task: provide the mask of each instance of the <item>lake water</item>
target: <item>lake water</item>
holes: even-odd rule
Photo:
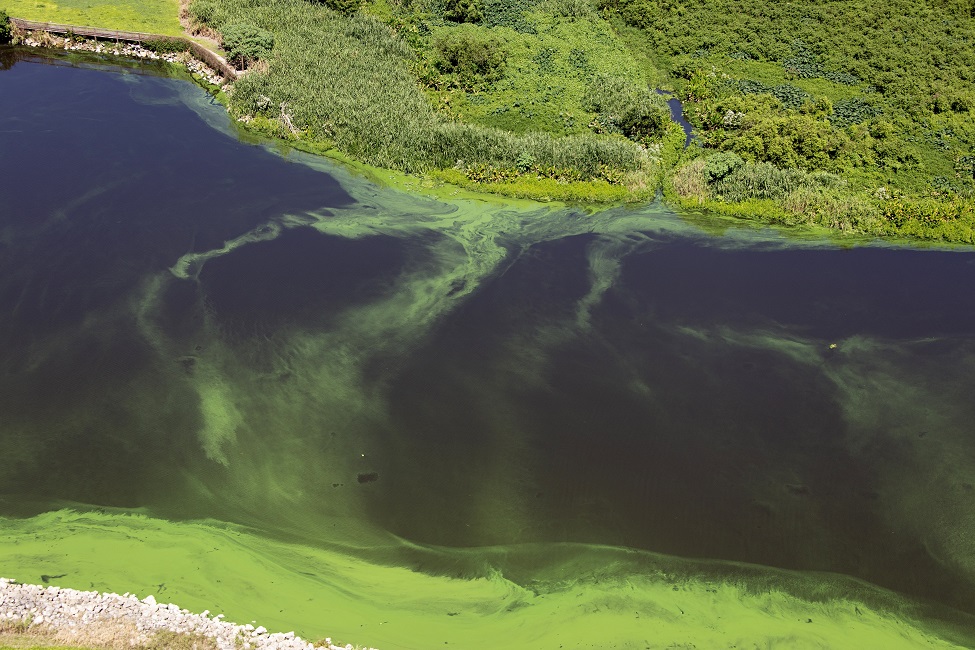
[[[267,625],[386,649],[444,647],[659,647],[671,642],[713,647],[779,639],[811,644],[863,641],[878,648],[975,642],[975,253],[801,239],[698,215],[677,216],[658,204],[597,212],[476,200],[446,191],[437,199],[381,187],[327,160],[243,141],[203,91],[150,66],[114,67],[6,52],[0,70],[0,518],[0,575],[25,581],[134,592]]]

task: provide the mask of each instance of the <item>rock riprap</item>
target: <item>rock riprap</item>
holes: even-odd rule
[[[241,625],[223,620],[223,614],[212,615],[207,611],[196,614],[172,604],[159,604],[151,594],[140,600],[136,595],[95,592],[20,583],[0,577],[0,623],[18,623],[59,633],[63,637],[85,638],[85,628],[111,626],[129,636],[125,641],[130,646],[148,643],[155,634],[163,632],[203,636],[213,639],[220,650],[351,650],[353,645],[339,646],[326,639],[324,645],[316,645],[301,639],[292,632],[272,634],[262,626]]]
[[[53,34],[28,32],[16,41],[17,44],[29,47],[59,49],[67,51],[84,52],[152,61],[164,61],[171,64],[184,66],[190,73],[197,75],[213,86],[221,86],[226,83],[221,74],[187,52],[169,53],[157,53],[137,43],[105,42],[92,39],[84,39],[61,37]]]

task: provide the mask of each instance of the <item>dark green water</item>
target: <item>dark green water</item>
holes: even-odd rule
[[[296,543],[375,566],[482,585],[503,575],[505,588],[563,595],[554,584],[607,590],[599,607],[654,617],[619,585],[653,575],[743,588],[735,607],[783,593],[817,602],[843,597],[937,630],[960,644],[975,640],[975,297],[975,253],[874,245],[849,248],[679,217],[659,206],[586,214],[576,211],[462,200],[446,203],[378,187],[327,162],[242,143],[200,89],[142,68],[107,71],[20,61],[7,51],[0,77],[0,503],[0,575],[33,581],[83,525],[22,518],[64,508],[105,509],[121,528],[127,511],[152,516],[147,529],[198,520],[243,525],[254,539]],[[644,647],[663,633],[707,648],[766,639],[767,620],[736,636],[700,637],[713,618],[627,627],[607,647]],[[393,633],[363,624],[359,642],[391,647],[431,647],[422,638],[459,633],[454,615],[479,611],[492,597],[457,596],[455,613]],[[316,632],[315,613],[290,614],[261,600],[221,603],[235,587],[212,584],[182,597]],[[45,572],[121,592],[155,582],[110,557],[79,567]],[[520,634],[482,612],[467,628],[486,638],[503,632],[516,647],[562,647],[548,637],[530,642],[531,615]],[[363,585],[347,592],[369,607],[393,607]],[[786,626],[782,638],[813,648],[806,628]],[[151,548],[179,548],[146,532],[130,536]],[[54,537],[35,549],[17,545],[41,529]],[[446,587],[424,586],[426,597],[448,599]],[[596,618],[610,636],[620,625]]]

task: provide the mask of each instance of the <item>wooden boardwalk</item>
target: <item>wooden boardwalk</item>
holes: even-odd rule
[[[205,63],[218,72],[229,81],[237,80],[237,71],[224,58],[190,39],[165,35],[88,27],[31,21],[18,18],[10,18],[11,24],[21,31],[41,31],[60,34],[70,34],[92,38],[139,43],[146,41],[176,41],[186,45],[194,57]]]

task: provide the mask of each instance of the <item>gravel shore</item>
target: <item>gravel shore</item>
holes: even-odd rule
[[[93,592],[19,583],[0,577],[0,623],[26,624],[59,634],[59,638],[84,640],[89,637],[87,628],[110,628],[125,635],[121,644],[130,647],[148,643],[154,634],[164,632],[204,636],[213,639],[220,650],[353,650],[353,645],[338,646],[325,638],[325,645],[314,645],[290,633],[269,633],[263,626],[241,625],[223,620],[223,614],[213,616],[207,611],[195,614],[172,604],[157,603],[152,594],[141,600],[136,595]]]

